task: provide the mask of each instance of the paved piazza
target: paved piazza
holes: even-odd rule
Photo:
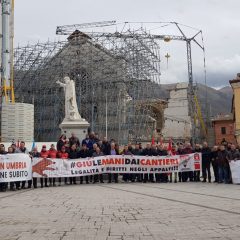
[[[130,183],[106,184],[96,184],[68,186],[11,192],[0,193],[0,240],[9,240],[42,240],[49,239],[56,240],[91,239],[107,240],[114,239],[158,239],[166,240],[171,239],[205,239],[240,239],[240,185],[223,185],[204,183],[150,184]]]

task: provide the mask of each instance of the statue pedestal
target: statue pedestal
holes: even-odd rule
[[[85,137],[88,132],[88,128],[90,125],[85,119],[81,118],[82,119],[72,120],[64,119],[63,121],[59,126],[63,134],[66,134],[67,137],[70,137],[71,135],[71,133],[75,133],[76,137],[78,137],[81,142]]]

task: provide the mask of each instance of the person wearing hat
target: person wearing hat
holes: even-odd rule
[[[40,157],[43,158],[48,158],[49,154],[48,149],[47,151],[46,145],[42,145],[42,148],[40,153]],[[45,187],[49,187],[48,184],[48,178],[45,177],[44,179]],[[40,180],[41,188],[43,188],[43,177],[41,177]]]

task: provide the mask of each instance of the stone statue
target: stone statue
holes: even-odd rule
[[[60,86],[64,88],[65,96],[65,119],[68,120],[80,120],[81,118],[80,114],[79,113],[76,101],[75,82],[72,80],[67,76],[63,78],[65,83],[63,83],[58,80],[56,83],[60,85]]]

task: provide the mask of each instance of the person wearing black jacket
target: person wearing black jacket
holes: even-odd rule
[[[218,151],[217,161],[218,165],[219,173],[219,183],[223,183],[224,180],[224,183],[229,183],[228,180],[229,180],[228,171],[228,167],[229,165],[227,157],[228,155],[227,149],[226,151],[224,144],[220,146],[220,151]]]
[[[156,182],[162,182],[166,183],[168,179],[167,174],[163,173],[156,173],[155,172]],[[164,147],[160,145],[158,146],[157,147],[157,155],[160,156],[166,156],[168,155],[167,151],[163,148]]]
[[[70,138],[69,139],[70,148],[74,143],[78,149],[80,146],[80,142],[78,137],[76,137],[75,133],[72,133]]]
[[[129,173],[129,179],[131,182],[135,182],[136,178],[136,174],[134,173]],[[128,146],[128,151],[129,151],[131,155],[133,155],[133,151],[134,151],[133,147],[130,143]]]
[[[211,153],[211,161],[214,173],[214,175],[215,181],[213,182],[218,183],[219,181],[218,165],[218,158],[217,160],[219,150],[218,147],[219,146],[214,146]]]
[[[132,154],[136,156],[140,156],[142,154],[142,150],[140,148],[139,144],[135,144],[135,148],[132,150]],[[143,180],[143,174],[141,173],[137,173],[136,176],[137,182],[142,182]]]
[[[64,134],[62,134],[59,139],[57,143],[57,151],[61,151],[62,147],[65,145],[66,141],[66,135]]]
[[[132,179],[132,177],[130,173],[124,173],[123,176],[122,180],[125,182],[131,181]],[[125,145],[123,150],[121,154],[124,155],[132,155],[132,153],[133,152],[129,151],[129,149],[128,145]]]
[[[154,144],[151,148],[151,144],[149,143],[147,144],[145,149],[143,149],[142,154],[142,156],[157,156],[157,152],[155,148],[154,150],[154,146],[155,146]],[[143,182],[146,183],[147,181],[154,182],[153,176],[152,172],[151,174],[145,173],[144,176]]]
[[[229,162],[233,160],[240,160],[240,153],[238,149],[235,148],[237,147],[233,144],[231,145],[231,149],[232,150],[228,151],[228,155],[227,157]]]
[[[93,145],[91,149],[89,149],[89,157],[93,157],[93,155],[96,151],[96,149],[98,146],[98,144],[97,143],[93,143]],[[92,182],[94,181],[94,176],[93,175],[89,175],[89,179],[91,183]]]
[[[99,144],[95,143],[94,142],[93,147],[90,151],[89,149],[90,157],[92,157],[94,153],[95,153],[98,146],[98,145]]]
[[[86,158],[90,157],[90,153],[89,149],[88,149],[86,144],[84,143],[83,142],[82,148],[79,152],[79,157],[82,158]],[[89,184],[89,177],[87,176],[85,176],[86,184]],[[80,179],[80,184],[84,183],[83,182],[83,176],[81,176]]]
[[[74,143],[73,143],[70,148],[69,155],[68,154],[70,160],[71,159],[76,159],[80,157],[79,151],[77,151],[77,145]],[[70,181],[71,186],[72,184],[76,184],[76,177],[70,177],[69,179]]]
[[[109,142],[108,142],[106,137],[105,136],[102,142],[101,149],[104,155],[108,155],[110,152],[111,147]]]
[[[211,155],[211,150],[208,146],[207,142],[205,142],[203,143],[202,154],[202,169],[203,183],[204,181],[205,183],[208,176],[208,181],[210,184],[211,180],[211,173],[210,169]]]

